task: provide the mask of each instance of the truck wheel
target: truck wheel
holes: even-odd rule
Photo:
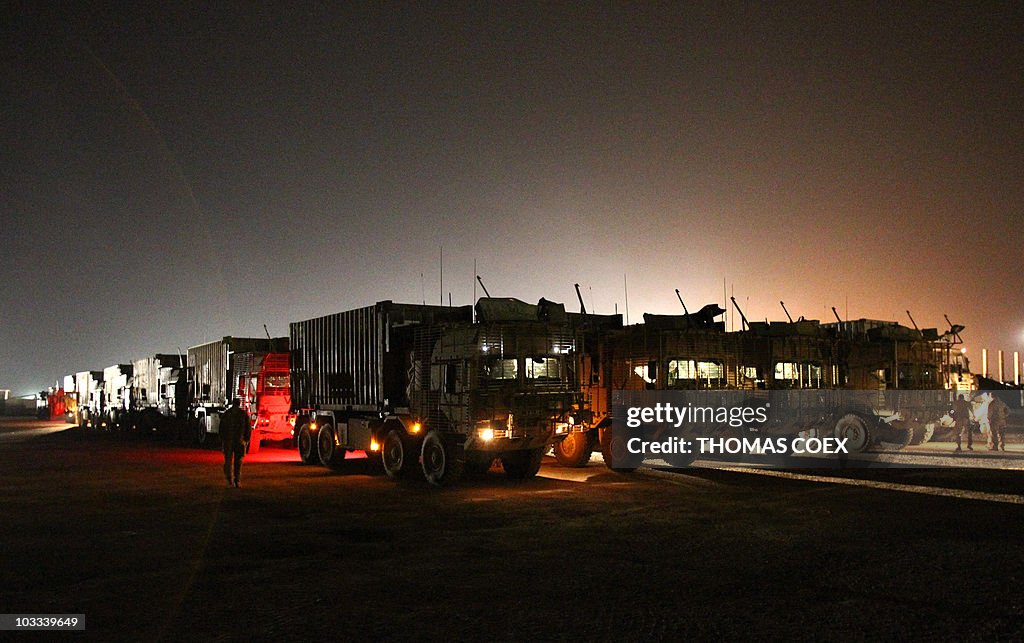
[[[446,442],[436,430],[431,430],[424,438],[421,450],[421,461],[424,476],[429,483],[435,486],[446,486],[456,482],[463,476],[465,460],[457,457],[454,449],[450,448]]]
[[[539,471],[544,453],[545,448],[539,448],[530,450],[511,452],[502,456],[501,461],[507,477],[510,479],[519,480],[531,478],[535,477]]]
[[[385,472],[388,477],[394,479],[400,479],[406,477],[414,466],[414,458],[411,451],[399,429],[393,428],[387,432],[383,441],[380,458]]]
[[[602,443],[601,448],[602,456],[607,467],[613,471],[624,473],[632,472],[636,470],[637,466],[623,466],[622,463],[628,463],[633,459],[627,449],[625,440],[612,434]],[[613,466],[613,461],[619,463],[619,466]]]
[[[554,445],[554,455],[557,462],[563,466],[570,467],[583,467],[589,462],[593,448],[593,440],[589,432],[575,432],[568,435],[561,441]]]
[[[324,466],[331,466],[343,458],[343,454],[339,454],[339,450],[335,442],[334,434],[332,425],[328,424],[323,424],[319,430],[317,438],[317,449],[320,463]]]
[[[864,451],[870,446],[872,439],[867,423],[862,416],[856,413],[848,413],[840,417],[836,424],[834,430],[834,436],[837,438],[847,438],[846,448],[848,453],[858,453]]]
[[[302,425],[299,431],[296,439],[301,462],[305,464],[313,464],[317,458],[316,443],[308,423]]]

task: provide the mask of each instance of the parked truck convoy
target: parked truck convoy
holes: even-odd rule
[[[252,451],[265,440],[293,440],[301,462],[331,465],[351,451],[363,451],[394,479],[416,474],[439,486],[457,480],[465,469],[485,469],[497,460],[511,479],[535,476],[545,449],[551,448],[562,465],[583,466],[597,448],[610,466],[616,443],[612,430],[612,393],[617,390],[743,390],[755,395],[760,391],[933,390],[935,399],[926,404],[895,398],[897,408],[835,408],[828,425],[775,427],[781,431],[825,431],[848,439],[856,449],[867,449],[880,441],[900,443],[929,440],[937,425],[937,417],[970,375],[956,346],[961,326],[943,334],[869,319],[825,324],[812,320],[744,323],[743,330],[727,332],[717,304],[683,315],[644,315],[644,323],[623,327],[621,316],[566,312],[561,304],[484,297],[473,307],[432,306],[386,302],[289,324],[289,338],[224,338],[189,348],[186,355],[162,354],[64,378],[64,409],[82,425],[147,429],[182,425],[197,444],[206,444],[218,433],[219,415],[233,396],[240,397],[253,425]]]

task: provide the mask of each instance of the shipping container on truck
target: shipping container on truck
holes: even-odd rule
[[[183,365],[184,357],[176,354],[156,354],[156,355],[132,361],[133,374],[130,380],[128,398],[129,424],[133,429],[149,433],[162,429],[168,429],[171,425],[170,418],[165,411],[166,405],[162,404],[166,386],[162,378],[173,372],[174,367],[180,369]]]
[[[226,336],[221,339],[187,348],[187,368],[191,401],[188,416],[196,443],[206,445],[210,436],[219,433],[219,421],[220,415],[237,391],[237,383],[235,371],[235,354],[259,352],[287,352],[288,338],[241,338]]]
[[[290,422],[291,412],[290,381],[290,354],[286,352],[249,352],[235,354],[234,366],[236,385],[236,395],[241,401],[241,407],[249,415],[252,431],[249,447],[249,453],[258,451],[263,440],[290,440],[293,436],[293,428]]]
[[[78,402],[78,409],[77,422],[79,426],[86,428],[98,426],[100,421],[99,413],[103,389],[103,371],[83,371],[75,373],[75,396]]]
[[[380,302],[371,306],[290,324],[292,404],[296,417],[296,441],[302,462],[329,465],[349,451],[363,450],[393,478],[421,475],[434,485],[455,482],[465,469],[487,469],[497,458],[510,478],[534,477],[557,426],[565,426],[577,396],[572,367],[575,338],[562,305],[544,301],[535,306],[517,300],[486,298],[477,302],[474,322],[472,306],[450,307]]]
[[[133,373],[133,368],[131,364],[116,364],[103,369],[103,392],[102,396],[100,414],[107,427],[113,430],[123,430],[127,429],[129,392],[129,382]]]

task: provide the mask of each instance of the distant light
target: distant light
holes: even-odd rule
[[[966,354],[967,352],[967,348],[965,347],[960,349],[962,354]]]
[[[493,440],[494,436],[494,432],[492,428],[488,428],[480,431],[479,435],[482,440],[486,442]]]
[[[370,450],[375,452],[379,451],[380,447],[379,443],[375,440],[371,440],[370,446]]]

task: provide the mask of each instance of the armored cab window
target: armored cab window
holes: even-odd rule
[[[268,375],[265,379],[264,387],[267,389],[283,389],[289,386],[289,375]]]
[[[720,387],[726,384],[724,363],[717,361],[697,361],[697,372],[699,380],[703,386],[712,387]]]
[[[776,388],[821,388],[823,384],[823,370],[820,365],[809,363],[785,362],[777,362],[774,371],[774,384]]]
[[[670,388],[691,385],[697,378],[697,372],[695,360],[688,360],[674,359],[669,361],[667,376],[667,384]]]
[[[629,370],[628,376],[630,381],[626,388],[630,390],[636,390],[640,388],[647,389],[653,389],[657,380],[657,361],[641,361],[631,359],[627,361],[627,366]],[[638,379],[642,382],[642,388],[636,380]]]
[[[725,371],[723,363],[718,361],[704,360],[699,361],[675,359],[669,361],[669,368],[667,376],[667,387],[672,388],[696,388],[700,387],[711,388],[725,385]]]
[[[485,360],[483,366],[483,375],[486,380],[497,381],[516,380],[518,375],[518,364],[516,358],[492,358]]]
[[[799,364],[795,362],[776,362],[774,369],[774,385],[778,388],[798,388],[800,379]]]
[[[556,357],[527,357],[525,361],[525,373],[527,379],[542,381],[560,381],[560,376],[559,359]]]
[[[803,388],[821,388],[823,385],[823,370],[821,366],[816,364],[808,363],[803,365]]]

